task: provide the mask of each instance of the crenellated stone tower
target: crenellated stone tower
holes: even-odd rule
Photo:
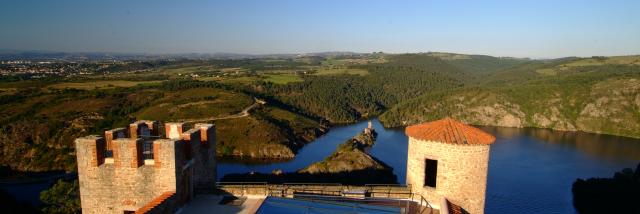
[[[183,132],[183,123],[165,123],[166,138],[160,138],[159,124],[154,121],[138,121],[125,128],[119,128],[105,131],[104,137],[100,136],[89,136],[75,139],[82,213],[120,213],[135,212],[174,213],[176,208],[190,200],[194,194],[203,193],[212,193],[215,187],[216,173],[215,144],[215,126],[211,124],[195,124],[193,129]]]
[[[406,133],[409,138],[407,162],[406,183],[411,186],[412,192],[421,194],[433,205],[454,206],[461,209],[462,213],[483,214],[484,210],[490,146],[496,140],[493,136],[481,130],[448,118],[446,119],[406,127]]]

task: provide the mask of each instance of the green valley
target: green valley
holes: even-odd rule
[[[112,127],[123,126],[134,120],[143,119],[166,121],[214,121],[218,126],[218,155],[222,157],[260,159],[293,158],[297,150],[326,131],[330,124],[352,123],[359,120],[376,117],[387,127],[403,126],[445,117],[452,117],[471,124],[492,126],[549,128],[557,130],[580,131],[635,137],[640,138],[640,56],[573,58],[542,60],[445,53],[394,54],[373,53],[369,54],[343,54],[308,56],[275,56],[258,58],[153,60],[146,62],[126,61],[111,65],[102,65],[86,75],[56,75],[43,78],[30,78],[26,76],[3,76],[0,82],[0,111],[2,155],[0,162],[13,168],[28,171],[60,169],[74,170],[73,138],[90,134],[98,134]],[[265,100],[266,104],[255,104],[255,99]],[[92,70],[97,66],[87,63]]]

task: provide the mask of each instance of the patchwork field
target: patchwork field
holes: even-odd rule
[[[369,74],[368,70],[363,69],[345,68],[328,68],[325,67],[318,69],[314,75],[359,75],[364,76]]]
[[[119,87],[131,87],[141,85],[149,85],[158,84],[163,81],[136,81],[114,80],[111,81],[104,81],[82,82],[73,82],[59,83],[48,86],[49,88],[60,89],[67,89],[65,88],[74,89],[86,90],[99,89],[109,89]]]

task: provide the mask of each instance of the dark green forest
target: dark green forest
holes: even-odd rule
[[[631,168],[627,168],[615,173],[612,178],[590,178],[585,180],[581,179],[577,179],[572,185],[573,201],[574,206],[578,212],[582,214],[601,213],[639,213],[640,209],[637,205],[637,202],[640,201],[640,163],[634,170]]]

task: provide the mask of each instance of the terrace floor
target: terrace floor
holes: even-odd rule
[[[226,204],[219,204],[222,200],[227,198],[221,195],[197,195],[186,205],[183,207],[176,213],[181,214],[211,213],[222,214],[252,214],[256,212],[262,203],[265,197],[247,197],[237,201],[238,203],[234,204],[234,200]]]
[[[236,197],[220,195],[198,195],[176,213],[183,214],[199,213],[242,214],[269,214],[276,213],[280,214],[291,213],[372,213],[380,214],[391,213],[405,213],[409,214],[418,213],[424,213],[437,214],[438,210],[430,209],[425,210],[416,203],[395,200],[375,199],[369,199],[365,200],[359,199],[336,197],[326,197],[306,196],[291,198],[251,196]]]

